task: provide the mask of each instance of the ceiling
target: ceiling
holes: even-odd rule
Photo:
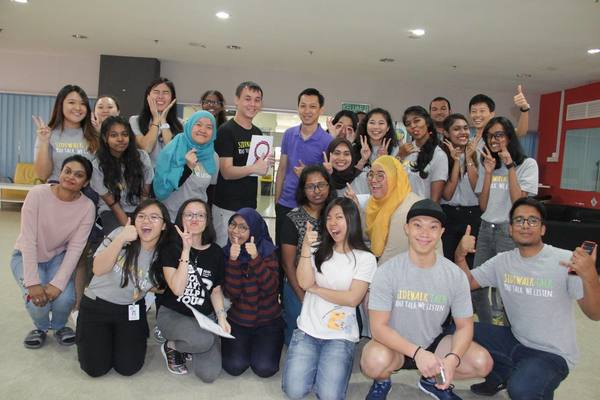
[[[103,54],[154,57],[164,60],[195,63],[213,66],[249,66],[273,70],[308,72],[340,73],[380,80],[400,80],[427,85],[445,83],[487,89],[511,86],[517,81],[536,91],[550,91],[600,80],[600,54],[588,55],[586,49],[600,47],[600,2],[596,0],[504,0],[498,1],[462,0],[378,1],[318,0],[287,1],[247,0],[208,1],[196,0],[29,0],[29,4],[20,4],[7,0],[0,0],[0,49],[55,53]],[[420,39],[409,39],[408,29],[423,28],[428,32]],[[224,9],[232,15],[228,20],[218,20],[214,13]],[[73,33],[89,36],[86,40],[73,39]],[[379,62],[384,57],[396,59],[392,64]],[[242,50],[228,50],[227,45],[240,45]],[[190,41],[203,46],[190,46]]]

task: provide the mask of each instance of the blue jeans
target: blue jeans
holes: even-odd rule
[[[293,333],[297,326],[297,319],[301,311],[302,305],[288,281],[285,278],[283,286],[282,302],[283,306],[283,315],[285,323],[284,334],[284,343],[289,346]]]
[[[354,351],[356,343],[342,339],[332,340],[317,339],[299,329],[295,329],[289,346],[283,371],[282,388],[285,394],[292,399],[300,399],[306,396],[314,389],[317,398],[322,400],[337,399],[345,399],[353,364]]]
[[[510,327],[497,326],[489,324],[475,323],[474,330],[474,340],[488,350],[494,361],[493,369],[486,379],[496,384],[506,383],[510,398],[514,400],[546,400],[553,399],[555,389],[559,386],[560,382],[566,378],[569,372],[568,366],[564,358],[552,353],[534,349],[522,345],[513,335]]]
[[[71,311],[75,303],[75,297],[74,280],[72,276],[67,285],[60,295],[53,301],[48,303],[42,307],[35,306],[32,302],[27,300],[28,291],[23,284],[23,261],[21,251],[14,250],[11,260],[11,269],[25,300],[25,306],[37,329],[47,331],[50,329],[59,330],[65,326]],[[47,262],[38,263],[38,273],[41,285],[48,284],[53,279],[61,264],[66,252],[57,255]]]
[[[516,246],[509,234],[509,223],[495,224],[482,220],[477,238],[476,247],[476,252],[474,262],[474,268],[479,266],[499,253],[514,249]],[[492,323],[492,310],[496,314],[503,314],[503,306],[495,289],[492,292],[492,305],[491,308],[487,296],[490,291],[486,288],[482,288],[480,293],[473,292],[472,296],[475,312],[478,316],[479,322],[488,323]]]

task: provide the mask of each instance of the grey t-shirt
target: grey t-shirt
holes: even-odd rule
[[[93,154],[89,153],[87,149],[88,145],[83,135],[83,130],[80,128],[69,128],[62,130],[60,128],[52,130],[49,142],[49,152],[53,164],[51,173],[47,181],[58,181],[62,164],[66,158],[76,154],[82,155],[91,161],[93,158]],[[34,147],[34,153],[36,156],[40,145],[37,138]]]
[[[99,167],[99,163],[96,157],[92,162],[94,170],[90,184],[91,188],[101,196],[107,194],[109,190],[104,184],[104,173]],[[149,185],[151,184],[154,177],[154,171],[148,154],[143,150],[138,149],[140,160],[143,165],[144,178],[143,183]],[[128,191],[125,181],[121,182],[120,203],[121,206],[125,212],[129,213],[133,212],[139,203],[139,198],[137,203],[128,203],[127,198]],[[99,212],[109,211],[110,209],[101,197],[99,203]]]
[[[178,211],[181,205],[188,199],[195,198],[199,198],[204,201],[207,201],[207,197],[206,190],[208,186],[216,184],[219,170],[219,158],[216,152],[214,154],[216,169],[215,173],[211,176],[202,168],[199,174],[192,172],[182,185],[177,190],[173,191],[163,203],[168,210],[172,222],[174,222]]]
[[[136,285],[130,278],[126,287],[121,287],[122,268],[125,260],[125,249],[120,251],[116,262],[111,271],[103,275],[94,275],[89,285],[84,292],[86,296],[92,299],[100,298],[104,300],[115,304],[124,305],[130,304],[141,299],[149,289],[153,287],[148,275],[149,268],[154,258],[154,251],[147,251],[141,248],[138,259],[138,277],[139,287],[136,294]],[[109,234],[103,241],[96,251],[95,256],[108,247],[113,239],[122,231],[123,227],[119,227]],[[137,294],[137,297],[133,297]]]
[[[403,160],[403,165],[408,176],[411,185],[412,191],[416,194],[425,198],[431,198],[431,183],[437,181],[447,181],[448,177],[448,161],[446,153],[438,146],[436,146],[432,159],[425,168],[425,170],[428,174],[427,178],[423,179],[420,177],[418,172],[413,172],[411,166],[412,163],[416,163],[418,152],[412,153]]]
[[[478,206],[479,203],[478,198],[475,194],[470,182],[467,174],[465,173],[459,177],[459,181],[452,197],[448,202],[442,198],[439,204],[445,204],[453,206],[460,206],[464,207],[473,206]],[[464,170],[465,163],[464,160],[464,154],[461,154],[460,162],[463,172]]]
[[[389,325],[407,340],[426,349],[442,331],[442,325],[451,311],[454,318],[469,318],[473,314],[469,285],[466,275],[459,267],[447,259],[438,255],[435,263],[432,267],[424,268],[418,267],[410,259],[407,251],[392,258],[380,266],[377,270],[370,288],[369,306],[370,310],[391,312]]]
[[[509,213],[512,203],[510,197],[508,177],[508,170],[503,163],[499,169],[494,170],[490,187],[489,197],[486,209],[482,215],[482,219],[490,223],[504,223],[509,222]],[[527,192],[529,196],[538,194],[538,184],[539,178],[537,162],[532,158],[526,158],[521,165],[516,166],[516,173],[518,182],[522,191]],[[480,164],[478,181],[476,186],[475,193],[480,194],[482,191],[485,172],[484,166]]]
[[[162,137],[162,131],[160,127],[158,129],[158,135],[157,140],[152,150],[149,154],[151,162],[154,167],[156,165],[156,161],[160,152],[166,145]],[[139,125],[139,119],[138,121],[139,116],[130,116],[129,122],[133,132],[137,136],[144,135]],[[173,135],[174,135],[180,132],[173,132],[172,130]]]
[[[572,252],[545,244],[542,250],[536,256],[524,258],[517,249],[501,253],[490,259],[477,268],[471,271],[475,280],[483,287],[489,286],[498,288],[508,317],[511,323],[511,329],[516,339],[525,346],[559,355],[565,359],[571,369],[576,363],[579,356],[576,341],[576,334],[572,300],[580,300],[583,296],[583,285],[579,276],[569,275],[566,268],[560,265],[559,261],[569,261]]]

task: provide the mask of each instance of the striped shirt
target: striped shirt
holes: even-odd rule
[[[256,327],[268,324],[281,315],[281,308],[278,301],[279,265],[275,252],[263,259],[259,254],[255,259],[251,259],[247,264],[243,264],[239,260],[233,261],[226,257],[225,262],[225,283],[224,287],[225,293],[232,302],[232,306],[228,313],[229,319],[238,325],[249,327]]]

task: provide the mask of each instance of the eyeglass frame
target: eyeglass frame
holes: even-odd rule
[[[376,172],[372,170],[370,170],[366,175],[368,181],[374,180],[375,182],[379,183],[385,180],[387,177],[384,171],[378,171]]]
[[[321,182],[309,184],[305,184],[304,186],[304,190],[309,191],[314,193],[318,188],[320,192],[321,192],[328,188],[330,186],[328,182],[322,181]]]
[[[186,212],[182,214],[182,219],[189,221],[194,220],[192,219],[197,219],[200,221],[206,221],[207,217],[207,214],[205,213],[198,213]]]
[[[543,222],[543,219],[539,217],[535,216],[524,217],[520,216],[512,217],[511,224],[522,227],[524,226],[526,221],[529,227],[536,227],[540,226]]]
[[[146,220],[150,221],[152,223],[157,223],[164,219],[161,215],[155,214],[148,214],[138,213],[135,218],[136,221],[140,221],[143,222]]]
[[[245,233],[247,232],[251,229],[246,225],[240,224],[236,224],[235,221],[232,220],[228,225],[228,230],[229,228],[232,232],[233,231],[237,229],[240,231],[238,232]]]

